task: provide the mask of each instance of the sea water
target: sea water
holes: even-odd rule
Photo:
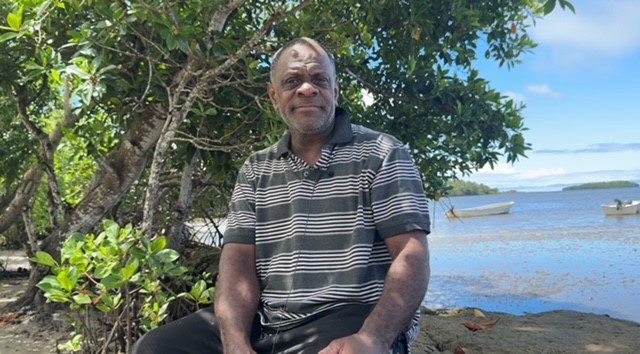
[[[600,204],[613,202],[615,198],[622,200],[640,200],[640,188],[609,189],[543,192],[507,193],[492,195],[444,198],[431,204],[432,233],[428,237],[431,257],[431,278],[427,295],[423,303],[427,308],[477,307],[486,310],[516,314],[535,313],[559,309],[566,309],[599,314],[640,322],[640,215],[605,217]],[[464,208],[505,201],[515,201],[510,214],[475,218],[447,219],[444,214],[449,207]]]

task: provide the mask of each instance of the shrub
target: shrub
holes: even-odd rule
[[[195,303],[196,308],[201,304],[212,304],[214,291],[205,279],[211,278],[209,274],[202,274],[198,279],[191,279],[187,267],[175,264],[180,255],[177,251],[166,248],[166,238],[162,236],[151,239],[129,225],[121,227],[113,221],[107,219],[103,224],[103,231],[98,235],[90,234],[75,234],[68,238],[62,246],[59,263],[47,252],[37,252],[34,261],[50,268],[52,272],[36,285],[43,291],[47,301],[66,304],[70,310],[70,318],[74,331],[69,341],[59,346],[59,350],[88,353],[124,352],[129,353],[133,342],[141,333],[159,326],[167,318],[169,305],[177,299],[184,298]],[[190,280],[193,285],[190,291],[176,294],[164,284],[170,279]]]

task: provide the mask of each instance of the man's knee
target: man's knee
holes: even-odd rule
[[[162,344],[157,342],[162,337],[157,335],[158,330],[154,330],[145,334],[137,340],[134,344],[132,348],[132,354],[144,354],[161,353],[156,349],[162,348]]]
[[[134,344],[132,354],[160,354],[164,353],[168,354],[183,353],[217,353],[222,352],[219,337],[219,333],[212,308],[207,308],[161,326],[145,334]]]

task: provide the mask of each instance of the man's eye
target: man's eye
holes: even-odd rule
[[[295,78],[289,78],[284,81],[284,85],[287,86],[294,86],[298,84],[299,84],[299,79]]]

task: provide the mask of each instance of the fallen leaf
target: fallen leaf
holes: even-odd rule
[[[16,324],[22,322],[22,320],[17,312],[9,312],[4,314],[0,315],[0,327],[3,327],[10,324]]]
[[[485,330],[493,327],[499,320],[499,318],[494,321],[490,321],[478,323],[474,322],[463,322],[462,324],[468,329],[472,331],[474,331]]]
[[[459,344],[458,347],[457,345],[454,351],[454,354],[465,354],[465,352]]]

